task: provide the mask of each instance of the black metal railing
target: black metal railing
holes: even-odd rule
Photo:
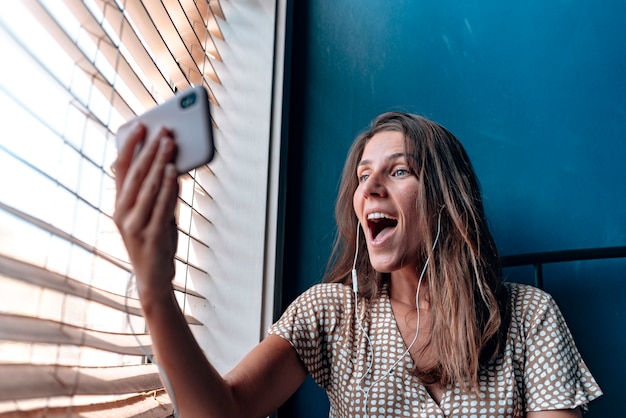
[[[589,260],[615,258],[626,258],[626,246],[611,247],[572,250],[544,252],[502,256],[501,258],[503,267],[512,267],[530,265],[534,266],[535,285],[540,288],[544,287],[543,276],[543,265],[549,263]]]

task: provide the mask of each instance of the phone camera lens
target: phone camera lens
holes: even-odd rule
[[[196,101],[196,96],[195,92],[194,92],[182,98],[180,102],[182,108],[185,109],[191,107]]]

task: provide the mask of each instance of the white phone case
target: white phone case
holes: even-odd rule
[[[214,155],[214,145],[209,103],[207,91],[201,86],[195,86],[178,93],[172,98],[123,124],[118,130],[116,137],[116,142],[119,150],[122,145],[122,138],[126,138],[126,132],[136,120],[141,121],[146,127],[146,141],[150,141],[161,127],[166,127],[172,133],[177,146],[177,152],[175,163],[178,172],[182,174],[206,164],[211,161]]]

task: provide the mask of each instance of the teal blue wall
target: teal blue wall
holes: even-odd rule
[[[333,206],[343,159],[352,140],[376,114],[392,109],[420,113],[446,126],[466,145],[482,183],[487,213],[502,254],[626,245],[626,23],[626,2],[619,1],[549,0],[502,1],[334,0],[293,0],[289,5],[291,20],[287,146],[283,307],[305,288],[320,280],[334,235]],[[626,260],[557,264],[546,268],[546,288],[554,295],[565,314],[582,353],[607,394],[592,404],[590,417],[626,416],[622,381],[626,371]],[[326,417],[327,403],[310,381],[281,411],[279,417]],[[532,273],[524,268],[508,271],[511,280],[527,281]]]

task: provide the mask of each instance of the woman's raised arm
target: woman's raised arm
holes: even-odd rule
[[[117,197],[114,220],[122,236],[135,272],[140,300],[148,328],[151,332],[156,361],[168,377],[180,417],[263,417],[270,413],[289,397],[303,381],[307,373],[295,351],[288,342],[278,337],[271,336],[259,344],[226,376],[222,377],[207,360],[188,326],[175,298],[172,284],[177,235],[175,213],[178,191],[177,172],[172,162],[176,151],[174,141],[166,130],[159,131],[155,139],[144,144],[145,127],[138,125],[129,132],[115,165]],[[142,144],[141,151],[135,155],[135,148]]]

